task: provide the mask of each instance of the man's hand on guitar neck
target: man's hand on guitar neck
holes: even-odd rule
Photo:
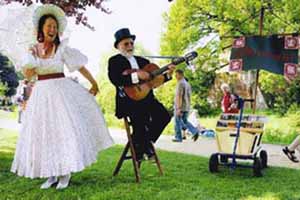
[[[138,70],[137,73],[139,79],[142,80],[147,81],[145,80],[150,80],[150,74],[147,72],[142,70]]]
[[[176,65],[172,64],[171,63],[168,67],[169,69],[167,73],[168,73],[171,78],[172,76],[172,75],[175,69]]]

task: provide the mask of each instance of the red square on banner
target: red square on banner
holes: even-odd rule
[[[293,63],[285,63],[284,66],[284,76],[288,77],[289,78],[295,78],[297,75],[297,69],[298,65]]]
[[[241,48],[245,47],[245,43],[246,43],[245,37],[240,37],[235,39],[234,38],[233,44],[233,48]]]
[[[289,36],[285,36],[284,45],[285,49],[298,49],[299,47],[299,38],[297,37]]]
[[[243,60],[241,59],[232,59],[230,62],[229,70],[232,71],[241,71],[243,66]]]

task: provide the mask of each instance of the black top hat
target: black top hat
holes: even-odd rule
[[[134,41],[136,37],[135,35],[131,35],[131,34],[128,28],[123,28],[119,30],[113,35],[115,36],[115,40],[116,40],[114,44],[114,47],[117,48],[118,43],[122,40],[128,38],[132,38]]]

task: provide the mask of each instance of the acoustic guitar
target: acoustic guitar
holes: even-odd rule
[[[168,70],[169,65],[174,64],[172,65],[177,65],[183,62],[188,62],[194,59],[198,56],[197,52],[193,51],[185,55],[186,56],[176,58],[172,60],[172,62],[165,66],[161,68],[160,68],[155,64],[151,63],[146,65],[143,69],[130,69],[126,70],[121,74],[125,75],[129,75],[140,70],[147,71],[150,75],[150,79],[146,81],[141,81],[137,84],[136,84],[129,86],[124,86],[124,90],[128,97],[132,99],[133,100],[138,101],[143,99],[148,95],[151,90],[158,87],[164,83],[164,77],[163,73]]]

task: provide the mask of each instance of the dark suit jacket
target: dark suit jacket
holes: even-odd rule
[[[131,67],[130,63],[127,58],[120,54],[116,54],[118,55],[113,56],[109,59],[108,74],[110,81],[115,85],[116,89],[116,113],[115,113],[118,118],[121,118],[125,116],[128,116],[130,112],[137,111],[141,108],[147,106],[145,105],[152,102],[150,101],[155,101],[155,98],[151,89],[151,91],[147,96],[147,97],[140,101],[136,101],[132,100],[127,96],[123,90],[123,86],[127,86],[132,85],[132,80],[131,75],[123,75],[122,73],[127,69],[131,69]],[[138,56],[134,56],[140,69],[143,69],[146,65],[150,63],[149,60],[146,59]],[[165,78],[165,81],[170,80],[170,79]]]

